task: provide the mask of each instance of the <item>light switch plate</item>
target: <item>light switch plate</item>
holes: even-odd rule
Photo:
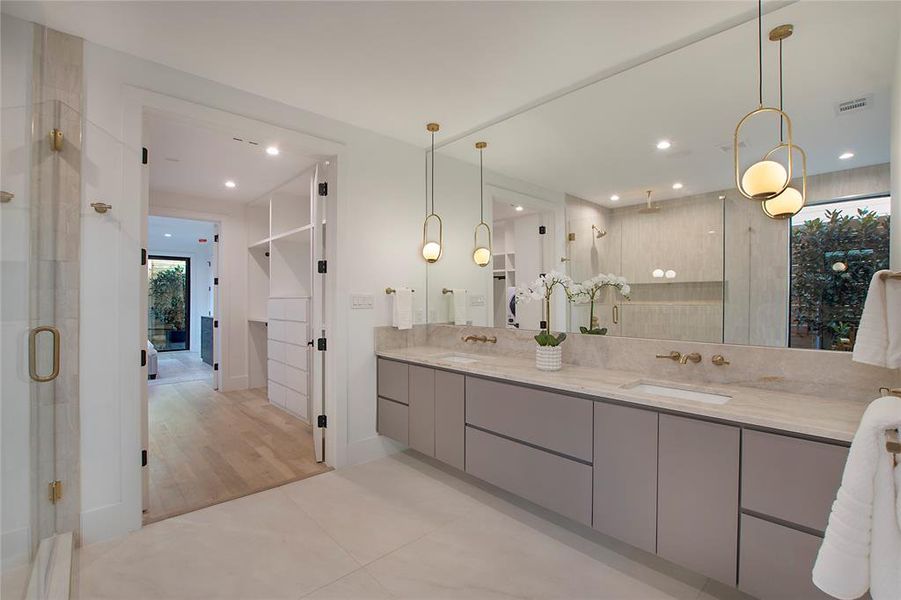
[[[351,309],[372,309],[374,304],[374,297],[370,294],[353,294],[351,298]]]
[[[486,302],[485,296],[480,294],[475,295],[470,295],[470,306],[478,307],[479,306],[485,306]]]

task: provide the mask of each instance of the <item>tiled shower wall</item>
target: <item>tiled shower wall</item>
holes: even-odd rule
[[[32,86],[31,219],[30,308],[31,326],[54,325],[60,330],[60,373],[54,381],[46,383],[32,382],[32,442],[38,468],[32,470],[35,502],[47,502],[47,484],[55,479],[62,482],[63,495],[54,510],[33,510],[35,541],[58,532],[78,531],[80,511],[79,408],[79,311],[81,220],[81,179],[83,40],[35,24]],[[41,333],[42,372],[49,368],[50,337]],[[54,128],[63,132],[63,149],[54,152],[49,134]]]

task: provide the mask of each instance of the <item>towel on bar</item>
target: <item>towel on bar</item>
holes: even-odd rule
[[[843,600],[857,599],[869,590],[873,600],[898,600],[901,596],[901,501],[898,494],[901,483],[901,467],[893,466],[893,458],[885,447],[885,430],[901,426],[901,397],[885,396],[874,401],[868,406],[852,442],[839,491],[833,504],[826,531],[812,573],[813,584],[828,594]]]
[[[452,305],[454,324],[459,326],[462,325],[467,325],[467,302],[468,294],[465,289],[452,289]]]
[[[881,275],[890,271],[878,271],[873,276],[868,291],[856,338],[853,354],[853,361],[891,368],[901,368],[901,280],[888,278],[883,279]]]
[[[410,288],[397,287],[394,294],[393,324],[397,329],[402,330],[411,329],[413,324],[413,292]]]

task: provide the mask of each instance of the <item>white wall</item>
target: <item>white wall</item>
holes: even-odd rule
[[[1,58],[2,128],[2,190],[14,193],[16,197],[0,209],[0,268],[2,275],[0,286],[0,332],[0,369],[0,453],[3,457],[0,473],[0,560],[4,569],[27,562],[30,556],[31,474],[31,385],[27,369],[27,333],[29,326],[29,242],[30,220],[29,206],[30,188],[29,168],[30,160],[31,89],[32,28],[4,15],[0,20]]]
[[[899,34],[898,45],[896,53],[892,92],[891,121],[891,210],[893,217],[890,232],[890,267],[895,270],[901,269],[901,227],[898,220],[901,215],[901,34]],[[901,6],[897,11],[901,16]]]

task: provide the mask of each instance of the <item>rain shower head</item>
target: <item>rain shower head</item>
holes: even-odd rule
[[[600,230],[596,225],[592,224],[591,227],[597,239],[604,237],[607,233],[607,231],[605,230]]]
[[[660,205],[652,205],[650,199],[652,191],[647,189],[647,201],[646,206],[641,208],[638,212],[643,214],[654,213],[658,212],[660,209]]]

